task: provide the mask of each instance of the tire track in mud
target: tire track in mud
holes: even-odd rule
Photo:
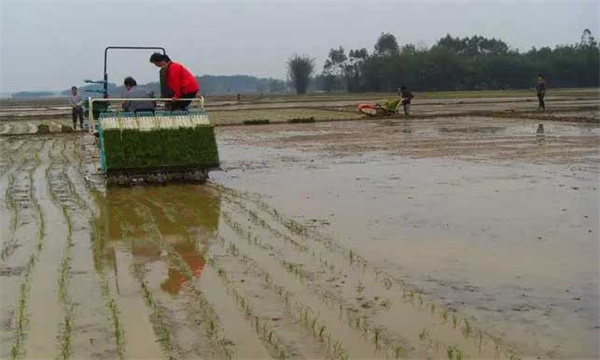
[[[242,237],[248,238],[248,243],[269,252],[270,256],[277,259],[281,268],[296,275],[298,281],[311,291],[321,295],[324,302],[345,310],[347,320],[357,328],[361,329],[373,339],[379,337],[386,346],[389,356],[396,356],[416,350],[416,355],[423,356],[433,351],[438,354],[445,353],[460,357],[463,353],[480,356],[500,356],[510,359],[518,359],[515,351],[503,344],[499,338],[482,330],[475,329],[469,320],[450,312],[432,300],[424,300],[424,295],[417,289],[409,287],[396,277],[376,269],[367,261],[352,251],[292,220],[287,219],[259,199],[223,187],[219,187],[232,206],[239,208],[233,211],[244,213],[239,218],[249,220],[236,223],[230,213],[224,212],[225,222]],[[327,291],[328,282],[336,278],[343,279],[341,283],[330,283],[343,290],[333,294]],[[417,333],[414,326],[398,326],[398,319],[424,325]],[[361,290],[359,294],[353,293],[348,283],[352,278]],[[258,216],[260,210],[268,214],[272,222]],[[367,299],[363,294],[377,294],[374,300]],[[319,268],[318,272],[306,270]],[[256,257],[256,252],[252,252],[252,257]],[[274,229],[275,225],[283,229]]]

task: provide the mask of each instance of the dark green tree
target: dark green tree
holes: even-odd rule
[[[287,63],[288,67],[288,73],[291,81],[298,94],[305,94],[307,90],[310,83],[310,78],[314,70],[314,59],[309,57],[305,55],[301,56],[296,54],[289,59]]]

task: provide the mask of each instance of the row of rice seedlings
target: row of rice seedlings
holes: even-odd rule
[[[33,178],[33,171],[29,173],[30,189],[29,187],[30,192],[29,196],[32,198],[33,207],[36,211],[38,222],[38,251],[42,251],[44,243],[45,223],[45,216],[37,198],[34,193]],[[41,160],[38,153],[35,154],[36,160],[36,169],[41,162]]]
[[[255,314],[251,301],[237,288],[227,275],[224,269],[217,267],[217,274],[224,284],[228,293],[232,296],[236,304],[242,312],[245,318],[248,319],[251,326],[272,356],[277,359],[289,359],[294,357],[294,352],[291,346],[282,339],[273,328],[269,326],[269,321]],[[208,261],[214,266],[216,262],[213,260]]]
[[[304,244],[301,243],[289,236],[272,227],[262,218],[254,211],[241,202],[235,199],[232,199],[232,202],[245,211],[250,217],[250,221],[254,224],[259,226],[267,230],[275,235],[275,236],[280,237],[288,244],[296,248],[297,251],[301,253],[306,253],[310,251],[310,248]]]
[[[407,299],[411,302],[416,297],[418,306],[422,308],[424,301],[419,291],[405,289],[404,284],[402,280],[395,279],[391,276],[375,269],[375,279],[382,283],[387,290],[391,290],[395,282],[399,285],[403,292],[403,298]],[[258,198],[254,197],[253,201],[260,207],[279,221],[292,232],[301,236],[306,236],[310,231],[307,227],[293,220],[287,220],[281,214]],[[358,264],[363,270],[369,265],[367,261],[351,249],[343,249],[347,258],[351,265]],[[468,338],[473,333],[473,329],[465,318],[466,322],[462,328],[461,332]],[[227,189],[226,193],[232,196],[242,197],[242,195],[237,194],[237,190]],[[429,306],[432,314],[435,314],[436,306],[432,301]],[[453,314],[453,327],[457,328],[458,318]],[[264,219],[260,219],[258,223],[265,224]],[[331,250],[337,246],[333,245],[327,248]],[[240,201],[235,203],[241,205]],[[254,216],[257,217],[256,213]]]
[[[0,259],[5,260],[12,255],[19,245],[15,236],[18,225],[26,221],[22,217],[22,210],[28,208],[29,203],[38,212],[33,195],[33,172],[40,162],[38,151],[33,153],[33,163],[27,164],[27,160],[32,160],[28,155],[18,167],[15,172],[20,172],[23,168],[26,172],[27,178],[26,188],[27,192],[27,199],[25,200],[28,204],[22,204],[23,200],[14,198],[16,177],[14,173],[9,174],[8,184],[5,195],[7,209],[11,212],[9,228],[9,235],[8,239],[3,245],[0,254]],[[39,217],[36,213],[37,221],[40,222]]]
[[[362,333],[365,338],[370,338],[375,347],[376,351],[385,351],[386,355],[395,359],[398,359],[408,354],[412,349],[397,339],[385,328],[369,322],[366,317],[358,314],[358,310],[347,305],[345,312],[342,312],[346,317],[349,326]],[[339,302],[340,309],[343,309],[343,302]]]
[[[94,226],[93,237],[93,254],[97,278],[101,292],[101,295],[108,311],[108,320],[111,325],[111,332],[114,339],[117,353],[119,360],[126,360],[126,351],[125,332],[120,320],[120,312],[116,302],[111,293],[110,286],[104,271],[102,255],[104,240],[100,238],[98,229]]]
[[[63,171],[64,176],[68,187],[76,203],[81,209],[85,210],[88,206],[79,193],[76,188],[68,174],[66,166]],[[72,161],[64,154],[63,154],[65,162],[69,164],[69,167],[72,167]],[[71,152],[75,157],[75,144],[71,142],[71,148],[72,148]]]
[[[459,348],[455,345],[446,345],[440,341],[438,341],[432,338],[430,332],[425,328],[419,332],[419,339],[422,344],[428,348],[434,350],[435,352],[439,352],[445,349],[447,354],[449,354],[449,349],[454,349],[453,353],[459,354],[462,358],[462,353]],[[451,358],[448,360],[457,360],[459,359]]]
[[[60,359],[69,359],[72,354],[71,334],[73,328],[74,306],[73,302],[69,294],[70,271],[73,260],[72,254],[73,242],[73,228],[72,221],[65,207],[63,207],[63,213],[67,223],[67,242],[66,242],[63,256],[60,267],[58,281],[58,297],[64,314],[63,319],[59,333],[60,355]]]
[[[219,316],[214,308],[198,288],[193,287],[193,292],[198,308],[203,319],[206,319],[201,323],[204,325],[206,334],[213,344],[221,350],[227,359],[231,359],[235,353],[235,344],[227,338],[224,334]],[[186,280],[190,282],[194,280],[194,274],[192,270],[189,266],[166,240],[162,236],[159,230],[154,224],[154,218],[145,205],[144,208],[138,210],[149,222],[145,226],[145,230],[148,235],[148,239],[156,246],[167,253],[169,262],[180,271]]]
[[[367,265],[366,259],[354,252],[343,247],[332,239],[318,234],[312,234],[309,228],[292,219],[288,219],[276,210],[257,197],[247,193],[239,191],[219,185],[215,185],[221,192],[243,208],[248,209],[248,207],[242,204],[242,201],[235,201],[235,199],[247,199],[251,201],[261,209],[268,214],[276,221],[288,229],[292,234],[321,243],[325,248],[333,253],[337,253],[342,255],[347,260],[349,264],[361,269]],[[349,256],[352,252],[352,257]]]
[[[275,284],[270,274],[259,266],[255,260],[246,255],[241,255],[235,244],[228,242],[221,237],[218,237],[219,242],[229,254],[240,259],[249,264],[247,268],[261,279],[265,288],[272,290],[283,300],[286,308],[299,322],[305,329],[309,330],[315,339],[321,342],[325,345],[332,359],[347,359],[348,355],[341,340],[337,340],[335,336],[328,330],[327,325],[320,320],[312,308],[299,301],[294,299],[295,295],[283,286]],[[219,266],[219,261],[214,257],[210,257],[207,262],[211,266],[216,268],[222,279],[226,276],[225,270]],[[238,300],[247,303],[246,299]],[[248,311],[252,310],[249,307]]]
[[[240,223],[236,222],[230,214],[226,211],[222,211],[223,218],[226,224],[243,239],[246,239],[249,244],[261,247],[264,249],[274,250],[269,245],[263,244],[261,240],[243,227]],[[286,271],[291,273],[303,281],[309,279],[309,275],[305,270],[301,269],[299,265],[291,263],[285,260],[280,260],[280,262]],[[334,265],[330,264],[319,256],[318,261],[328,270],[326,271],[336,272],[336,269]],[[284,242],[289,245],[293,245],[295,249],[302,253],[298,246],[299,245],[304,247],[304,245],[300,244],[291,238],[287,239],[284,238]],[[312,256],[313,260],[317,260],[316,255],[313,251]],[[303,252],[308,253],[308,250]],[[274,229],[272,230],[276,231],[278,230]]]
[[[365,336],[371,334],[371,338],[377,350],[383,346],[393,354],[393,356],[398,357],[405,353],[405,347],[397,344],[397,342],[389,340],[392,338],[385,329],[369,324],[364,317],[360,323],[361,317],[354,315],[359,311],[349,306],[344,304],[343,300],[336,296],[326,292],[320,291],[316,291],[320,296],[324,297],[324,300],[332,300],[328,302],[331,307],[338,305],[341,312],[344,307],[347,309],[346,314],[350,326],[361,330]],[[245,230],[241,224],[235,222],[227,212],[223,212],[224,220],[240,237],[248,239],[249,244],[256,244],[257,240],[255,236],[253,237],[250,231]],[[285,270],[297,276],[301,283],[305,286],[305,280],[308,276],[300,272],[297,264],[293,264],[281,259],[281,263]],[[266,229],[270,226],[262,219],[253,221]],[[257,219],[257,215],[251,209],[247,209],[250,215],[250,219]],[[364,288],[360,282],[356,289],[360,293]],[[230,252],[232,252],[230,244]],[[237,253],[233,252],[234,256]]]
[[[405,353],[405,347],[397,344],[397,342],[388,340],[392,338],[385,329],[367,323],[365,318],[361,325],[360,318],[354,314],[359,311],[353,308],[349,305],[344,304],[343,300],[329,292],[321,290],[316,292],[326,300],[331,300],[327,303],[332,307],[339,306],[340,312],[343,308],[347,309],[347,318],[349,323],[352,327],[360,329],[364,335],[372,334],[371,338],[377,349],[383,345],[393,354],[397,357]],[[242,225],[233,221],[230,215],[224,211],[224,220],[240,237],[248,239],[249,245],[257,245],[260,241],[248,231],[244,229]],[[280,262],[284,269],[297,277],[302,284],[306,286],[306,280],[310,279],[310,275],[301,269],[298,264],[291,263],[282,259]],[[359,283],[357,291],[361,292],[365,288]],[[230,244],[229,249],[235,256],[237,252],[231,250],[232,245]],[[328,264],[320,264],[329,270]],[[389,300],[384,307],[390,307]]]
[[[289,220],[275,209],[256,196],[219,185],[215,185],[232,202],[249,213],[253,222],[266,228],[270,227],[266,221],[239,200],[245,198],[250,200],[277,221],[287,227],[289,231],[305,238],[322,243],[327,249],[333,252],[342,252],[349,264],[364,271],[369,270],[373,273],[375,280],[382,284],[387,290],[392,290],[396,285],[402,294],[401,299],[420,308],[424,307],[425,302],[421,291],[417,289],[408,289],[402,280],[398,279],[394,276],[378,270],[365,259],[350,249],[346,249],[328,237],[320,234],[316,234],[309,228],[293,220]],[[488,333],[474,328],[467,319],[460,320],[456,314],[452,314],[452,327],[460,331],[464,337],[473,341],[481,347],[485,338],[494,341],[495,337]],[[441,316],[445,324],[448,317],[448,310],[430,300],[427,306],[432,316]],[[498,355],[503,354],[508,358],[515,357],[515,352],[509,348],[496,345]],[[223,218],[227,221],[227,216]],[[241,229],[241,225],[236,227]]]
[[[116,351],[118,359],[122,360],[126,358],[126,346],[124,329],[120,321],[120,313],[116,302],[112,296],[109,283],[103,268],[100,264],[102,263],[102,239],[99,238],[98,228],[92,227],[93,248],[92,249],[96,273],[101,295],[106,308],[108,312],[108,321],[111,326],[111,333],[114,339]],[[54,164],[59,163],[68,163],[64,153],[64,144],[60,153],[63,157],[62,161],[51,151],[50,156]],[[63,170],[62,173],[73,196],[80,197],[73,185],[68,178],[67,172]],[[77,202],[80,206],[79,210],[88,212],[91,217],[92,214],[89,205],[80,198]],[[48,183],[50,180],[50,167],[46,172],[46,176]],[[55,201],[59,201],[56,197]],[[68,325],[68,322],[63,323]]]
[[[74,317],[74,305],[69,293],[70,273],[72,262],[73,234],[73,221],[69,209],[60,199],[56,193],[57,189],[56,187],[62,184],[56,182],[56,175],[52,176],[50,167],[59,164],[57,157],[53,159],[46,171],[46,179],[51,197],[59,208],[61,208],[63,216],[67,226],[67,235],[62,259],[59,267],[58,286],[58,300],[61,306],[63,313],[63,319],[61,322],[57,338],[59,345],[59,359],[69,359],[72,355],[72,333]],[[66,146],[63,144],[60,154],[64,157],[64,150]],[[64,177],[64,168],[62,173]]]
[[[31,290],[31,277],[37,261],[41,252],[45,231],[45,223],[44,216],[41,210],[39,203],[33,193],[33,181],[32,174],[30,174],[30,193],[34,206],[38,212],[38,244],[37,248],[30,256],[25,268],[21,283],[19,287],[16,316],[16,323],[14,339],[10,351],[10,356],[13,360],[25,358],[26,354],[25,345],[28,333],[29,321],[29,316],[28,309]],[[39,166],[40,158],[37,154],[35,167]]]
[[[132,270],[133,275],[139,283],[142,290],[143,297],[147,305],[151,312],[151,321],[155,335],[163,350],[165,358],[171,360],[178,359],[180,351],[178,346],[172,335],[173,331],[172,325],[168,321],[164,307],[152,294],[145,279],[145,274],[146,270],[142,264],[134,264]]]
[[[63,319],[59,333],[60,354],[58,358],[65,359],[69,359],[72,354],[72,349],[71,338],[73,325],[74,309],[74,304],[69,294],[70,272],[72,261],[72,249],[74,245],[72,237],[72,219],[63,205],[63,214],[67,224],[67,239],[63,255],[60,266],[58,282],[59,288],[59,299],[63,312]]]
[[[391,357],[398,358],[406,354],[408,348],[400,342],[394,339],[387,329],[368,322],[364,316],[357,315],[358,310],[350,305],[344,303],[343,299],[337,295],[325,289],[317,289],[315,292],[323,299],[325,303],[333,309],[339,308],[340,316],[345,313],[349,326],[360,331],[366,338],[370,338],[375,346],[376,351],[384,351]],[[247,260],[251,258],[245,255],[240,255],[239,249],[233,243],[229,242],[225,249],[232,255]],[[295,268],[298,266],[282,260],[280,262],[285,269],[294,275],[298,274]],[[302,284],[306,285],[305,279],[309,277],[306,275],[297,276]],[[221,243],[226,243],[226,239],[220,238]],[[264,275],[268,278],[270,276]],[[439,348],[439,345],[435,348]]]
[[[249,220],[254,224],[259,226],[268,231],[276,237],[283,239],[286,245],[290,245],[297,251],[302,254],[311,256],[313,260],[317,260],[323,264],[328,270],[334,273],[342,273],[341,269],[337,268],[333,263],[329,263],[326,259],[323,259],[320,253],[318,254],[306,245],[294,239],[290,235],[285,234],[269,225],[265,220],[259,217],[257,213],[240,202],[232,198],[232,202],[237,205],[250,216]],[[244,229],[240,224],[232,220],[232,217],[229,212],[223,210],[222,214],[226,223],[242,236],[248,239],[248,241],[258,241],[257,237],[246,231]],[[245,235],[241,234],[243,231]]]
[[[3,245],[0,256],[4,261],[7,258],[15,241],[15,236],[17,225],[19,222],[19,213],[14,196],[13,197],[14,192],[15,174],[9,174],[8,182],[5,194],[5,201],[7,209],[10,213],[9,233],[7,241]]]
[[[393,341],[387,330],[377,326],[368,324],[365,318],[361,326],[353,326],[356,322],[356,314],[358,310],[347,304],[338,296],[324,289],[316,289],[315,292],[332,308],[339,308],[341,314],[346,307],[346,314],[349,325],[362,331],[363,335],[370,335],[375,346],[378,352],[382,346],[389,352],[399,356],[405,352],[404,346],[398,344],[397,341]],[[231,227],[241,238],[247,238],[249,245],[258,246],[265,250],[265,248],[260,246],[260,241],[251,232],[244,229],[242,225],[234,221],[227,212],[223,212],[225,223]],[[307,286],[307,280],[310,280],[310,275],[301,269],[299,265],[290,262],[280,258],[279,262],[286,271],[298,278],[301,284]],[[239,256],[239,251],[234,243],[229,243],[227,249],[233,256]],[[356,290],[360,292],[365,289],[360,283]],[[360,325],[360,316],[359,321],[358,325]]]
[[[29,302],[29,298],[31,290],[31,276],[38,258],[37,253],[31,254],[26,265],[22,281],[19,288],[19,295],[17,303],[15,335],[14,336],[13,343],[10,350],[10,356],[12,360],[24,359],[26,354],[25,345],[28,333],[29,322],[30,322],[28,310]]]
[[[250,231],[246,230],[241,224],[235,221],[229,212],[223,211],[222,213],[225,223],[242,238],[247,240],[251,244],[262,244],[262,241]],[[281,260],[283,267],[290,272],[301,278],[305,279],[307,276],[306,272],[302,270],[298,264],[291,263],[285,260]],[[308,247],[298,242],[291,238],[284,238],[284,242],[287,244],[293,245],[299,252],[304,253],[309,251]],[[250,220],[254,219],[258,219],[255,213],[251,211],[250,216]],[[270,228],[266,222],[262,227],[267,229],[278,230]]]

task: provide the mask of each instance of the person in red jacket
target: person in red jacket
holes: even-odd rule
[[[181,64],[171,61],[169,57],[165,54],[155,53],[150,56],[150,62],[161,69],[161,72],[164,72],[166,79],[166,85],[171,91],[173,95],[171,99],[175,100],[171,103],[171,110],[186,110],[191,101],[181,101],[180,99],[195,98],[199,90],[199,86],[193,74]],[[162,89],[164,84],[160,84]]]

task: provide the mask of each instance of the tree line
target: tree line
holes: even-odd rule
[[[389,33],[381,33],[371,52],[364,48],[347,51],[342,47],[332,48],[320,74],[314,76],[314,59],[308,56],[294,56],[287,62],[290,78],[298,93],[306,93],[307,83],[312,78],[316,90],[331,92],[395,92],[400,85],[421,91],[483,90],[490,89],[520,89],[534,87],[537,74],[542,74],[550,87],[598,87],[600,83],[600,46],[587,28],[579,40],[573,44],[551,47],[533,48],[524,53],[512,48],[502,40],[477,36],[460,38],[447,35],[428,48],[409,44],[400,47],[395,36]]]

